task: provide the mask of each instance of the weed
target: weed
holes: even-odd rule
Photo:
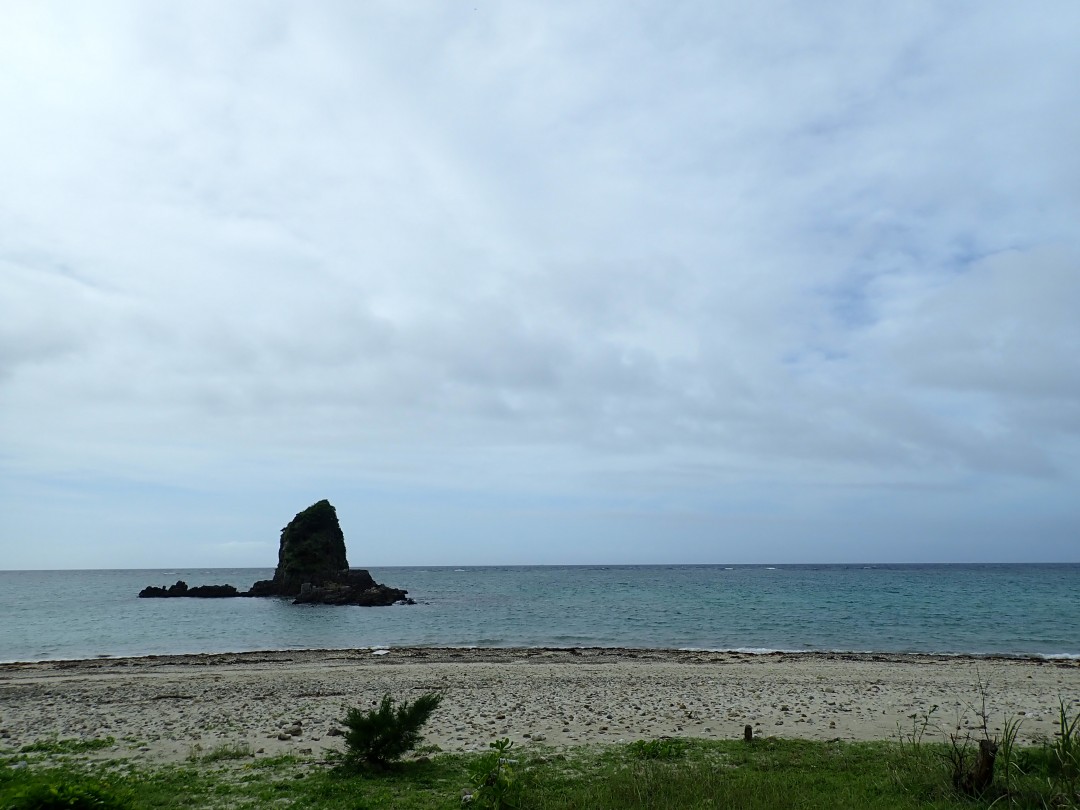
[[[69,778],[57,781],[49,780],[34,780],[16,790],[6,801],[4,805],[5,810],[117,810],[127,810],[132,807],[131,801],[108,786],[85,778]]]
[[[254,756],[251,746],[244,743],[225,743],[204,753],[202,747],[197,744],[192,746],[188,756],[188,762],[208,764],[216,762],[248,758]]]
[[[916,755],[920,754],[925,734],[933,716],[939,708],[938,704],[933,704],[929,710],[921,713],[917,712],[907,716],[912,722],[912,730],[908,733],[904,733],[901,729],[900,723],[897,721],[897,730],[901,749],[908,748],[912,754]]]
[[[686,743],[680,740],[669,738],[647,740],[639,740],[629,744],[628,749],[632,755],[640,759],[663,760],[672,760],[680,758],[684,755],[686,748]]]
[[[1023,773],[1017,759],[1017,740],[1019,728],[1023,721],[1022,719],[1006,717],[1003,723],[1003,728],[999,748],[999,756],[998,760],[1003,777],[1005,793],[1012,805],[1016,780]]]
[[[1058,732],[1052,744],[1051,749],[1054,756],[1054,785],[1066,800],[1075,803],[1071,806],[1080,805],[1080,711],[1070,717],[1071,705],[1067,705],[1063,699],[1059,699]]]
[[[1041,747],[1019,747],[1018,739],[1022,718],[1005,717],[999,737],[990,735],[988,704],[989,682],[980,676],[977,680],[978,702],[966,704],[979,720],[979,724],[970,730],[962,730],[960,714],[957,718],[954,731],[947,735],[943,755],[949,770],[954,791],[963,796],[980,798],[996,805],[1004,800],[1009,806],[1028,805],[1080,808],[1080,713],[1071,716],[1072,706],[1059,699],[1058,731],[1052,740],[1045,741]],[[981,739],[974,739],[971,730],[982,732]],[[1001,776],[999,784],[994,781],[995,773]],[[919,745],[908,742],[916,752]],[[902,751],[906,740],[901,734]],[[918,739],[914,733],[907,741]]]
[[[477,760],[470,771],[473,788],[467,799],[475,807],[501,810],[518,807],[521,800],[522,786],[513,767],[518,761],[509,757],[509,752],[513,744],[507,737],[488,744],[491,751]]]
[[[975,687],[978,697],[978,705],[968,702],[967,707],[980,721],[974,730],[983,732],[973,752],[973,741],[970,729],[961,732],[961,718],[958,713],[954,731],[948,735],[949,746],[945,755],[950,767],[952,787],[959,793],[971,797],[987,797],[991,795],[994,781],[994,774],[999,746],[998,740],[990,737],[990,729],[988,702],[990,683],[976,668],[976,680]]]

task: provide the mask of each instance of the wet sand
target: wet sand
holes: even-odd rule
[[[221,745],[248,745],[262,757],[288,752],[315,756],[344,744],[336,733],[349,707],[372,708],[385,692],[404,701],[434,690],[445,698],[425,729],[425,742],[447,750],[477,750],[505,735],[519,744],[561,747],[671,736],[737,740],[749,724],[758,735],[821,740],[897,739],[933,707],[926,739],[942,739],[946,731],[979,727],[983,683],[991,735],[1009,718],[1021,718],[1020,739],[1030,741],[1055,734],[1059,698],[1080,706],[1080,661],[911,655],[803,654],[752,654],[622,649],[468,649],[396,648],[377,655],[373,650],[292,651],[0,664],[0,748],[12,750],[45,738],[115,738],[118,744],[97,754],[160,762],[183,760],[197,747],[207,752]]]

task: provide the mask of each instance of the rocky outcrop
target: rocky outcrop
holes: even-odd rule
[[[241,595],[233,585],[206,585],[190,587],[182,580],[178,580],[173,586],[164,587],[148,586],[139,593],[140,598],[192,597],[201,598],[227,598]]]
[[[298,596],[304,583],[318,585],[338,581],[349,574],[349,564],[347,559],[344,536],[334,507],[325,498],[297,514],[281,532],[277,565],[273,579],[256,582],[251,589],[252,595],[269,595]],[[363,571],[372,586],[376,585],[367,573]]]
[[[149,587],[138,593],[141,598],[184,597],[292,597],[295,604],[313,604],[384,606],[402,603],[414,604],[405,591],[376,583],[367,570],[349,568],[344,538],[334,507],[326,500],[321,500],[296,515],[282,531],[279,545],[278,562],[273,579],[256,582],[249,591],[241,593],[229,585],[209,585],[190,588],[182,580],[169,587]]]
[[[370,586],[357,584],[353,585],[346,582],[333,582],[317,587],[306,582],[294,600],[294,604],[319,604],[377,606],[397,604],[416,604],[407,595],[407,591],[375,583]],[[353,573],[362,574],[371,579],[367,572],[362,570]]]

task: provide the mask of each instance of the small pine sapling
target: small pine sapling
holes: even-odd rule
[[[420,730],[441,702],[442,694],[429,693],[421,696],[411,703],[403,702],[395,708],[394,701],[389,694],[384,695],[378,708],[367,712],[354,708],[349,710],[345,723],[347,730],[344,737],[346,748],[344,759],[349,764],[364,764],[383,766],[397,759],[417,745],[423,739]]]

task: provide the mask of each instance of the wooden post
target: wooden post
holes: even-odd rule
[[[995,760],[998,747],[996,743],[984,739],[979,741],[979,752],[972,778],[972,785],[976,795],[981,795],[992,785]]]
[[[974,797],[982,796],[992,785],[995,760],[998,747],[997,743],[984,739],[979,741],[979,751],[973,769],[965,774],[960,781],[959,786],[964,793]]]

